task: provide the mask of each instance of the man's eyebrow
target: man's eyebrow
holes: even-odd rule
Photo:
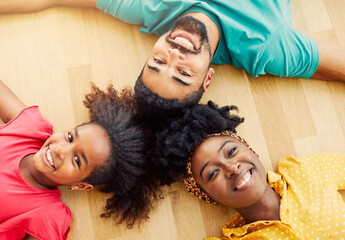
[[[172,77],[172,78],[179,83],[183,85],[188,86],[191,84],[189,83],[184,82],[182,79],[181,79],[175,76]]]
[[[84,160],[87,166],[88,163],[88,160],[85,154],[84,153],[84,152],[81,153],[83,160],[84,158]],[[76,138],[79,138],[78,130],[76,126],[75,130],[75,134]]]
[[[201,179],[202,177],[203,179],[202,174],[204,170],[210,163],[210,161],[208,161],[202,168],[200,172]]]
[[[229,140],[225,142],[220,146],[220,148],[218,150],[219,153],[225,145],[230,142],[233,142]]]
[[[149,65],[147,65],[149,69],[155,71],[156,72],[160,72],[160,69],[156,67]]]
[[[172,78],[177,82],[183,85],[187,86],[191,85],[190,84],[184,81],[178,77],[174,76]],[[149,65],[146,66],[149,68],[149,69],[158,73],[160,72],[160,69],[157,67]]]

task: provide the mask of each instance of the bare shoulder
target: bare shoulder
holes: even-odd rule
[[[5,84],[0,79],[0,119],[5,123],[9,122],[11,120],[17,116],[26,106]]]

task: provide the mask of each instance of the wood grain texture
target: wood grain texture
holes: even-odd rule
[[[98,10],[75,8],[59,7],[32,14],[8,14],[0,15],[0,78],[28,105],[39,105],[41,111],[54,126],[56,131],[68,129],[87,120],[87,112],[82,103],[84,96],[90,89],[88,82],[92,81],[104,89],[109,82],[119,89],[127,86],[132,87],[157,37],[153,35],[144,35],[139,32],[139,26],[129,25],[111,17]],[[206,103],[210,98],[221,105],[232,104],[239,106],[239,115],[245,117],[245,122],[238,128],[239,132],[259,154],[266,169],[275,169],[280,158],[288,154],[301,155],[322,152],[345,152],[345,83],[312,80],[280,78],[269,76],[254,78],[230,65],[217,65],[215,79],[201,101]],[[116,226],[112,220],[100,218],[106,197],[96,190],[88,192],[72,192],[66,187],[61,188],[63,201],[72,209],[73,217],[69,239],[96,239],[131,240],[135,239],[196,240],[212,235],[221,235],[221,226],[236,212],[232,209],[208,205],[187,194],[182,183],[176,183],[164,189],[164,198],[157,203],[150,215],[150,219],[138,227],[128,230],[125,225]],[[345,47],[345,0],[292,0],[293,24],[298,30],[315,38],[331,42]]]

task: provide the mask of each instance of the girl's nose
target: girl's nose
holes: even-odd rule
[[[63,160],[67,157],[70,150],[70,146],[67,145],[69,144],[56,144],[54,151],[58,158],[62,160]]]

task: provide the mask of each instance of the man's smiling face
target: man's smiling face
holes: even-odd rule
[[[186,96],[193,92],[197,91],[201,88],[207,88],[211,81],[214,73],[213,69],[209,67],[211,60],[211,51],[208,39],[205,24],[190,16],[184,16],[177,21],[173,29],[160,37],[154,46],[144,68],[142,81],[152,92],[156,93],[161,97],[168,99],[177,99],[182,101]]]

